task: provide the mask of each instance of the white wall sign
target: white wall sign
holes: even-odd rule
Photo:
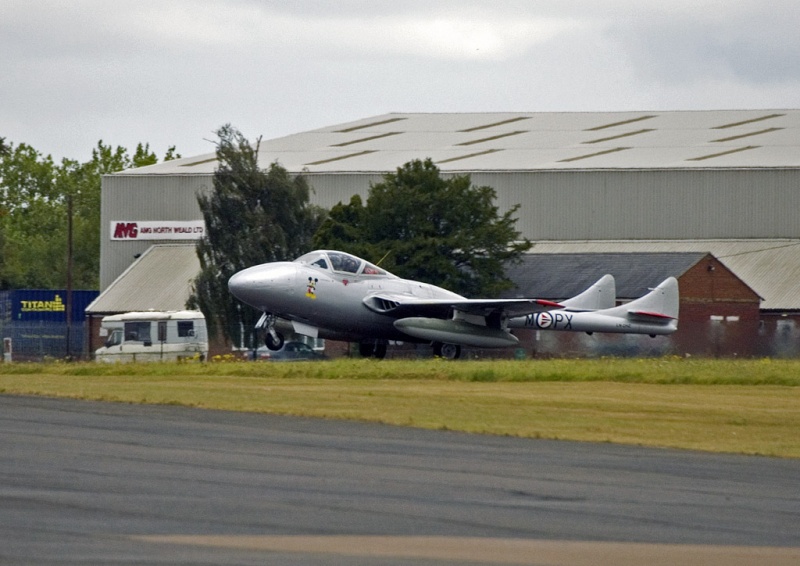
[[[145,221],[111,220],[110,225],[110,240],[195,240],[200,239],[204,236],[205,230],[204,222],[200,220],[186,221]]]

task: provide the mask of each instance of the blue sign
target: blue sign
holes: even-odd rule
[[[7,322],[38,321],[67,322],[67,295],[66,290],[15,290],[0,292],[0,319]],[[98,296],[98,291],[84,291],[72,291],[71,316],[71,322],[79,322],[84,320],[86,307]]]

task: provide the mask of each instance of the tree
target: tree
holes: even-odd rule
[[[530,240],[520,238],[520,234],[515,228],[518,204],[502,215],[494,202],[497,193],[489,186],[473,186],[469,174],[443,178],[431,159],[412,161],[383,176],[382,182],[371,185],[365,207],[359,196],[353,197],[348,205],[337,204],[314,238],[315,247],[342,249],[377,262],[399,276],[421,280],[444,287],[467,296],[492,296],[513,285],[505,275],[505,266],[519,259],[531,246]]]
[[[102,175],[158,161],[147,145],[138,144],[133,160],[124,147],[106,145],[100,140],[92,152],[92,158],[84,163],[65,158],[58,166],[49,155],[45,156],[27,144],[12,145],[3,140],[0,155],[0,288],[65,288],[67,276],[66,254],[67,246],[67,201],[71,198],[73,205],[73,288],[94,289],[98,286],[100,235],[100,199]],[[170,147],[164,160],[175,157],[175,147]]]
[[[229,124],[217,130],[218,142],[216,152],[219,165],[214,174],[212,192],[197,197],[206,227],[206,236],[198,242],[197,251],[202,270],[194,282],[194,290],[189,302],[190,308],[199,308],[210,322],[210,332],[220,331],[231,343],[241,343],[240,329],[244,329],[246,343],[252,344],[254,326],[260,314],[239,304],[227,291],[227,281],[237,271],[261,263],[293,259],[309,251],[312,237],[324,214],[322,210],[309,204],[310,188],[306,178],[300,175],[292,177],[286,169],[274,162],[264,171],[258,165],[259,138],[254,146],[238,131]]]
[[[139,143],[129,165],[133,168],[137,168],[152,165],[158,163],[158,159],[155,153],[150,150],[149,143],[145,144]],[[167,151],[163,160],[168,161],[181,158],[181,155],[176,152],[176,146],[170,146]]]
[[[0,159],[0,231],[2,238],[0,285],[3,289],[25,287],[51,287],[58,280],[53,267],[63,263],[65,247],[61,248],[60,262],[55,264],[53,251],[58,242],[64,242],[64,233],[59,218],[56,204],[58,197],[55,182],[57,167],[49,156],[43,157],[33,148],[25,144],[9,144]]]

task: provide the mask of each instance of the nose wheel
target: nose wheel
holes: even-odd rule
[[[275,330],[275,326],[277,318],[276,316],[270,313],[264,313],[256,324],[255,329],[264,328],[265,330],[264,342],[268,349],[274,351],[280,350],[283,347],[285,340],[283,335]]]
[[[269,330],[265,335],[264,341],[267,348],[273,351],[279,350],[283,347],[285,340],[282,334],[277,332],[272,328],[270,332]]]

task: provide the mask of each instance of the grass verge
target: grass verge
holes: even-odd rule
[[[206,408],[356,420],[488,434],[618,443],[800,458],[800,362],[761,360],[612,359],[608,360],[489,361],[477,362],[340,360],[320,363],[136,364],[114,366],[95,364],[0,364],[0,393],[42,395],[120,402],[166,404]]]

